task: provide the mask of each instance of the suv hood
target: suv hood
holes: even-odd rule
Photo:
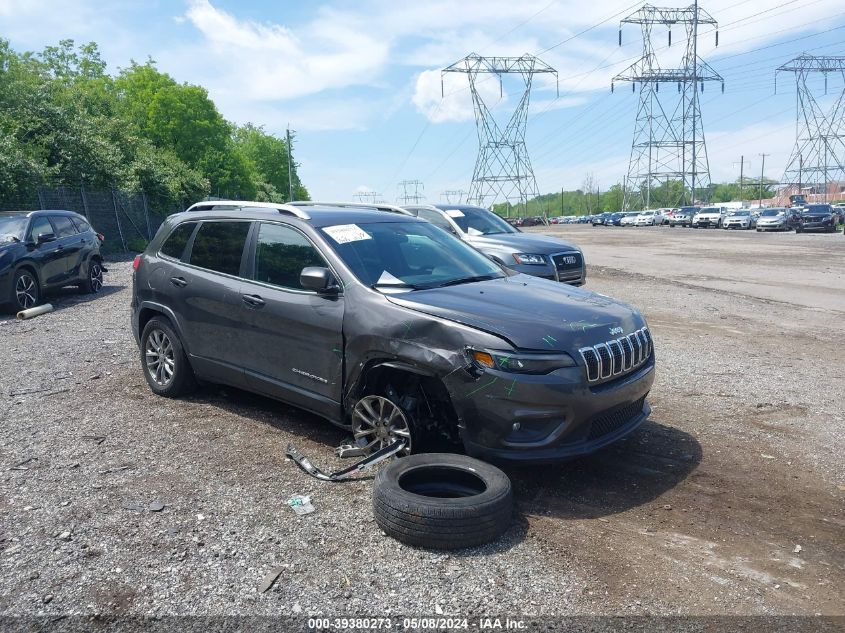
[[[574,354],[581,347],[618,338],[644,326],[646,322],[635,309],[621,302],[602,295],[563,284],[520,274],[506,278],[385,296],[388,301],[403,307],[453,321],[500,336],[517,348],[527,350],[564,351]]]
[[[507,233],[482,236],[467,235],[467,241],[478,248],[486,246],[510,249],[515,253],[550,254],[568,251],[581,251],[575,246],[557,238],[541,235],[518,233],[507,234]]]
[[[710,211],[706,212],[700,212],[695,214],[695,217],[707,218],[718,217],[722,217],[721,213],[719,212],[713,211]]]

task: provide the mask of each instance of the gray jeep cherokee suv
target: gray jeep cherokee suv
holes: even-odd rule
[[[144,253],[133,262],[132,328],[139,345],[143,373],[154,393],[174,397],[186,392],[197,378],[264,394],[312,412],[350,430],[360,448],[375,449],[404,437],[413,452],[423,451],[434,442],[461,443],[469,454],[489,459],[558,460],[592,452],[628,434],[645,420],[651,411],[645,400],[655,376],[652,340],[644,318],[634,308],[608,297],[502,268],[454,236],[422,220],[395,213],[326,205],[300,206],[220,201],[199,204],[167,219]]]

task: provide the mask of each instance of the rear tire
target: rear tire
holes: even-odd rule
[[[102,262],[96,258],[92,258],[88,264],[85,278],[79,287],[81,292],[85,294],[95,294],[99,293],[103,286],[103,271]]]
[[[197,385],[186,354],[178,336],[167,319],[160,317],[154,317],[145,325],[141,338],[140,353],[143,373],[153,393],[164,397],[175,398],[191,392]]]
[[[426,453],[395,460],[379,472],[375,479],[373,495],[373,511],[377,524],[390,536],[410,545],[434,549],[455,549],[476,546],[493,541],[509,528],[512,522],[513,502],[511,482],[504,472],[489,464],[463,455]]]

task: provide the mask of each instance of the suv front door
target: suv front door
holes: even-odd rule
[[[303,233],[285,223],[261,222],[256,225],[251,242],[247,276],[242,285],[242,308],[244,347],[242,362],[250,388],[332,419],[339,419],[342,388],[344,299],[341,294],[321,295],[300,286],[300,272],[307,266],[329,267],[317,249]]]
[[[47,216],[37,216],[32,218],[26,239],[33,260],[37,262],[39,268],[40,280],[42,287],[56,286],[62,284],[66,278],[67,272],[63,249],[57,238],[50,242],[38,243],[38,236],[44,234],[52,234],[56,238],[56,230]]]
[[[68,282],[75,280],[76,276],[75,268],[81,255],[83,244],[82,238],[78,232],[70,217],[66,216],[55,215],[51,217],[51,221],[56,230],[56,234],[58,247],[62,254],[64,269],[64,280]]]

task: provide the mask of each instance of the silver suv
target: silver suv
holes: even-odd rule
[[[582,251],[576,246],[554,237],[536,234],[525,234],[491,211],[480,207],[469,205],[441,204],[437,205],[416,205],[403,207],[418,216],[455,235],[501,265],[525,274],[579,286],[586,282],[586,270]]]

